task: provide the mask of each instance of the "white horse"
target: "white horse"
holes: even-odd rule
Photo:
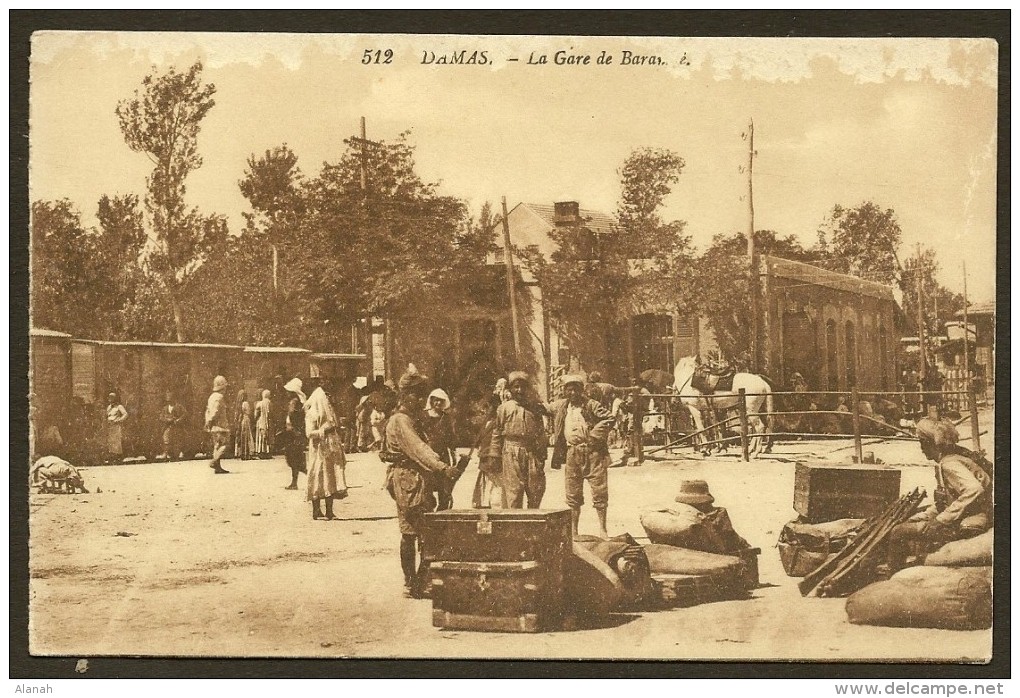
[[[747,373],[736,373],[733,379],[732,391],[721,391],[705,396],[691,385],[698,363],[697,357],[690,356],[679,359],[674,371],[674,388],[679,395],[680,401],[690,411],[696,432],[700,432],[705,428],[702,412],[706,410],[715,410],[723,413],[736,408],[739,398],[739,389],[745,389],[748,418],[749,453],[755,455],[767,446],[768,427],[773,411],[773,399],[771,387],[760,375]],[[703,434],[697,438],[696,447],[709,439]],[[707,454],[707,447],[702,445],[699,450]],[[761,414],[767,415],[763,420]]]

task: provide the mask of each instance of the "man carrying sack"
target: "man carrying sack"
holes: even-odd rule
[[[566,501],[572,513],[572,533],[577,537],[581,506],[584,502],[583,489],[584,479],[589,481],[593,505],[599,520],[599,536],[604,539],[608,538],[606,521],[608,504],[608,470],[610,463],[607,441],[613,422],[612,413],[598,402],[584,396],[584,379],[576,375],[568,375],[563,378],[563,385],[566,398],[558,403],[554,411],[554,422],[552,467],[557,468],[565,463],[565,479]]]

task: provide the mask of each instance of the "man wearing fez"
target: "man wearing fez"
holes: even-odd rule
[[[419,421],[423,413],[426,397],[429,393],[427,379],[411,364],[399,381],[398,407],[386,423],[380,457],[389,464],[385,486],[397,505],[398,522],[401,535],[400,558],[404,579],[405,597],[420,598],[426,570],[424,559],[419,563],[420,537],[423,531],[424,513],[436,510],[436,500],[433,493],[434,478],[445,477],[452,482],[457,479],[457,468],[446,463],[428,445],[423,438]]]
[[[565,462],[565,484],[567,504],[571,510],[573,535],[577,536],[581,507],[584,503],[583,482],[588,479],[591,488],[592,502],[598,517],[601,538],[608,538],[606,521],[608,502],[608,470],[610,463],[607,441],[608,435],[613,423],[611,412],[598,402],[584,396],[584,381],[579,375],[564,376],[563,383],[566,399],[557,403],[554,412],[554,446],[552,467],[557,468]]]
[[[993,475],[990,464],[979,455],[957,445],[960,436],[952,423],[943,419],[923,418],[917,422],[916,431],[923,454],[931,461],[935,461],[936,489],[934,497],[936,505],[920,512],[909,521],[894,528],[889,537],[888,561],[891,573],[903,566],[909,550],[919,545],[926,551],[934,550],[947,542],[973,537],[986,531],[993,525]]]
[[[520,370],[509,373],[508,380],[511,397],[497,407],[492,434],[489,454],[494,466],[498,466],[501,473],[508,508],[523,508],[526,494],[528,508],[539,509],[546,488],[545,463],[548,440],[546,435],[544,419],[548,412],[531,386],[529,376]]]

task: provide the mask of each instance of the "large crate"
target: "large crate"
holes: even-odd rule
[[[433,626],[451,629],[514,632],[534,632],[558,627],[562,622],[564,611],[563,595],[565,568],[571,549],[570,510],[449,510],[426,514],[422,542],[423,556],[429,564],[430,592],[433,604]]]
[[[852,518],[868,518],[879,515],[900,496],[900,470],[893,468],[879,466],[797,463],[795,472],[794,509],[803,517],[805,522],[816,523]]]

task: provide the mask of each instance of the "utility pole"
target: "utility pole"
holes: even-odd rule
[[[502,196],[502,220],[504,247],[504,257],[511,313],[512,329],[514,342],[515,360],[519,362],[521,353],[515,286],[515,276],[513,266],[506,197]]]
[[[927,358],[925,337],[924,306],[923,294],[924,290],[922,270],[922,263],[920,243],[916,247],[916,256],[917,262],[914,269],[918,304],[917,315],[921,362],[920,367],[920,376],[922,384],[926,384],[927,370]]]
[[[964,303],[963,314],[964,334],[963,332],[964,342],[964,370],[967,378],[968,386],[971,384],[969,355],[969,343],[968,298],[966,265],[965,260],[962,262],[963,270],[963,297]]]
[[[360,165],[361,189],[364,195],[367,189],[366,155],[366,152],[364,146],[367,142],[366,121],[365,116],[360,117],[361,133]]]
[[[760,372],[760,337],[759,262],[758,254],[755,244],[755,237],[753,191],[753,162],[756,154],[754,148],[754,127],[752,118],[749,124],[747,136],[749,143],[747,171],[748,175],[748,216],[747,249],[749,268],[748,276],[751,314],[751,325],[750,348],[751,371],[756,373]]]
[[[386,375],[390,374],[388,365],[392,357],[391,344],[392,338],[389,331],[388,323],[383,319],[383,336],[382,345],[383,359],[381,367],[375,365],[374,358],[375,337],[373,317],[370,312],[366,317],[367,329],[367,348],[373,373]],[[366,119],[363,115],[360,119],[360,138],[356,137],[351,138],[352,143],[358,143],[360,166],[360,187],[362,194],[362,206],[365,207],[367,203],[367,150],[368,146],[381,147],[381,143],[367,140]]]

